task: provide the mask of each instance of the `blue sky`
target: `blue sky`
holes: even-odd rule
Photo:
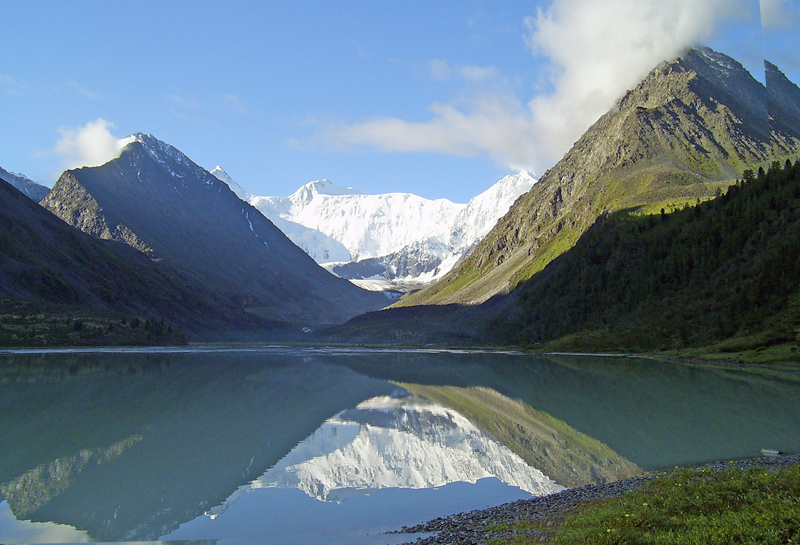
[[[766,53],[797,83],[800,22],[798,0],[721,0],[385,1],[204,2],[200,1],[72,2],[0,0],[4,39],[0,63],[0,166],[50,186],[64,168],[106,160],[117,140],[135,132],[150,133],[175,146],[208,170],[220,164],[242,186],[257,195],[288,195],[304,183],[322,178],[369,193],[401,191],[464,203],[507,174],[527,167],[537,176],[554,163],[598,116],[651,68],[692,43],[703,42],[738,59],[763,81],[760,60]],[[771,32],[763,42],[759,7]]]

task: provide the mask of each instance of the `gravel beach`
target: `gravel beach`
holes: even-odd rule
[[[452,515],[409,527],[404,527],[394,533],[433,533],[433,535],[420,538],[412,542],[418,545],[484,545],[491,539],[516,535],[511,532],[493,529],[500,525],[518,522],[519,520],[550,519],[563,514],[585,502],[616,497],[626,494],[654,477],[646,476],[613,482],[568,489],[558,493],[509,503],[486,509]],[[780,455],[726,462],[711,463],[701,466],[697,469],[724,469],[734,467],[745,469],[752,467],[786,467],[800,462],[800,455]],[[524,532],[535,539],[540,530],[530,530]]]

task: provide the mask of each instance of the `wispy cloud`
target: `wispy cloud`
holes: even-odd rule
[[[8,95],[18,97],[24,96],[29,87],[28,84],[13,77],[5,74],[0,74],[0,88],[2,92]]]
[[[432,59],[427,64],[431,75],[436,81],[447,82],[454,78],[458,78],[466,82],[478,83],[492,80],[496,80],[501,77],[500,72],[496,67],[492,66],[462,65],[454,65],[450,63],[445,59]]]
[[[364,49],[360,44],[360,43],[355,40],[351,39],[351,43],[359,59],[369,59],[370,55]]]
[[[112,134],[110,129],[115,128],[114,124],[102,118],[99,118],[80,127],[58,129],[61,135],[51,153],[59,158],[67,169],[88,166],[96,166],[101,165],[119,156],[121,149],[125,142]]]
[[[194,98],[185,96],[180,92],[175,92],[168,95],[167,98],[168,102],[174,106],[187,110],[198,110],[201,106],[200,101]]]
[[[230,93],[225,95],[224,95],[222,99],[224,103],[230,107],[233,112],[239,114],[243,114],[247,113],[247,108],[244,102],[239,96],[235,94]]]
[[[69,79],[66,83],[67,87],[82,97],[87,98],[93,100],[97,100],[101,98],[100,94],[91,90],[90,90],[76,82]]]
[[[405,152],[409,151],[467,155],[485,154],[507,168],[525,168],[539,173],[558,160],[578,137],[628,89],[632,87],[658,62],[675,57],[687,47],[708,39],[721,19],[747,12],[743,0],[558,0],[526,19],[527,31],[524,38],[533,55],[547,62],[550,93],[519,98],[509,84],[497,84],[502,78],[498,71],[489,67],[454,66],[442,59],[432,60],[428,66],[432,77],[442,82],[460,77],[470,90],[449,103],[430,106],[431,118],[423,122],[411,122],[391,117],[335,126],[321,127],[314,139],[333,149],[372,148],[384,152]],[[475,82],[487,82],[486,87],[475,86]]]

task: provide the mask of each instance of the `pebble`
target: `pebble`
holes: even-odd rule
[[[513,502],[486,509],[437,518],[431,521],[389,532],[393,534],[414,534],[421,533],[434,534],[414,540],[414,545],[485,545],[489,540],[523,534],[534,539],[542,530],[509,531],[492,529],[502,525],[515,523],[521,520],[549,519],[567,512],[585,502],[619,497],[632,491],[642,484],[654,478],[655,474],[607,483],[590,485],[569,489],[556,493]],[[717,469],[763,467],[781,468],[800,463],[800,455],[779,455],[725,462],[716,462],[701,466],[695,469]],[[552,526],[551,520],[545,526]]]

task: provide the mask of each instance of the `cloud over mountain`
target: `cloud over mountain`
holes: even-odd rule
[[[60,129],[61,136],[52,152],[61,159],[67,169],[88,166],[99,166],[118,156],[123,146],[129,142],[118,139],[110,131],[115,125],[101,117],[81,127]]]
[[[534,56],[545,62],[546,72],[538,75],[546,80],[551,93],[521,97],[510,83],[489,82],[483,87],[475,84],[482,78],[464,78],[467,88],[458,98],[446,103],[436,103],[430,106],[430,118],[423,121],[410,121],[390,116],[320,128],[315,139],[331,149],[375,149],[381,152],[425,152],[466,156],[486,155],[504,167],[541,172],[553,164],[596,119],[612,106],[625,90],[636,84],[655,64],[674,57],[686,48],[710,38],[720,21],[758,16],[757,5],[739,0],[614,0],[600,3],[593,0],[558,0],[526,19],[525,41]],[[430,63],[433,76],[440,80],[449,79],[457,70],[438,58]]]

